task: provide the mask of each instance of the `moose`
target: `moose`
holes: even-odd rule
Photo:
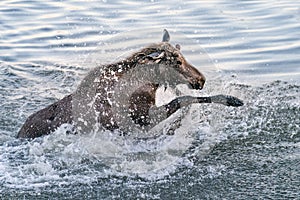
[[[199,90],[203,89],[206,77],[186,60],[180,51],[180,45],[173,46],[169,43],[170,36],[166,28],[163,33],[162,42],[150,45],[142,49],[128,57],[114,63],[96,67],[90,71],[82,81],[78,88],[75,92],[52,104],[43,109],[36,112],[29,116],[21,128],[17,135],[18,138],[34,138],[49,134],[54,131],[63,124],[73,124],[77,132],[85,132],[92,129],[95,124],[99,124],[103,129],[112,130],[123,129],[123,126],[134,126],[144,130],[148,130],[154,127],[159,123],[168,118],[178,110],[191,104],[206,103],[213,103],[222,104],[228,106],[238,107],[243,105],[242,101],[235,97],[227,95],[220,95],[203,97],[185,96],[178,97],[166,104],[161,106],[156,106],[155,102],[156,92],[160,86],[167,85],[187,84],[192,89]]]

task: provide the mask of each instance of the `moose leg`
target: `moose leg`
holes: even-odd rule
[[[192,104],[199,103],[213,103],[222,104],[228,106],[238,107],[243,105],[243,102],[239,99],[235,97],[227,95],[215,95],[217,96],[203,97],[199,97],[185,96],[177,98],[173,100],[169,103],[165,105],[158,107],[154,106],[150,108],[149,112],[149,116],[151,120],[151,125],[154,126],[165,119],[166,119],[171,115],[181,108]]]

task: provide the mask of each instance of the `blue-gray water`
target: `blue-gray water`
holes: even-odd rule
[[[65,1],[49,0],[43,1],[5,0],[0,2],[0,181],[0,199],[7,199],[175,199],[300,199],[300,116],[300,3],[296,1],[224,1],[220,0],[194,1],[112,1],[108,0],[78,1]],[[79,82],[90,69],[98,64],[109,62],[133,49],[161,40],[161,34],[164,27],[170,31],[173,44],[180,43],[185,57],[207,76],[207,83],[204,90],[197,95],[232,94],[244,100],[246,106],[239,108],[229,108],[217,105],[195,105],[186,113],[176,134],[156,141],[136,143],[132,141],[126,141],[107,132],[91,135],[66,135],[63,127],[51,135],[31,141],[14,139],[18,130],[30,114],[74,91]],[[169,94],[163,94],[162,101],[167,101]]]

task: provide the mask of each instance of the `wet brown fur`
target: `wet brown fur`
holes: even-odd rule
[[[118,122],[115,120],[114,115],[109,99],[111,94],[107,92],[108,90],[113,91],[116,83],[119,80],[131,69],[143,64],[162,63],[173,68],[181,74],[194,89],[202,89],[206,78],[195,68],[186,61],[180,52],[179,49],[174,47],[167,42],[162,42],[160,43],[151,45],[143,49],[124,60],[104,66],[98,67],[91,71],[88,76],[97,74],[96,75],[99,79],[99,81],[95,83],[90,83],[87,78],[83,80],[82,84],[97,84],[95,93],[97,96],[94,107],[99,114],[98,121],[105,128],[111,130],[119,128]],[[72,99],[75,94],[71,94],[47,107],[29,116],[17,135],[20,138],[33,138],[48,134],[52,132],[61,125],[65,123],[71,123],[74,121],[72,113]],[[155,105],[155,93],[158,87],[158,83],[146,83],[142,87],[138,88],[131,96],[129,104],[130,116],[135,123],[144,126],[149,124],[149,117],[148,113],[150,108]],[[159,52],[161,56],[153,56],[152,54],[156,53]]]

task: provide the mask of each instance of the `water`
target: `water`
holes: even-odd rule
[[[300,171],[300,116],[300,66],[300,3],[295,1],[143,1],[40,1],[0,1],[0,112],[0,199],[71,199],[86,198],[109,199],[251,199],[299,199]],[[108,62],[128,54],[137,48],[160,40],[163,28],[170,30],[172,44],[180,43],[185,57],[207,76],[208,81],[201,95],[230,94],[245,100],[245,107],[231,108],[218,105],[195,105],[174,115],[170,120],[171,125],[181,118],[181,124],[175,135],[147,141],[137,141],[116,136],[109,132],[86,135],[66,135],[67,126],[62,127],[51,135],[31,141],[15,139],[16,134],[28,115],[74,91],[86,73],[95,65]],[[173,91],[161,92],[160,104],[174,98]],[[192,94],[200,95],[193,91],[185,91]]]

